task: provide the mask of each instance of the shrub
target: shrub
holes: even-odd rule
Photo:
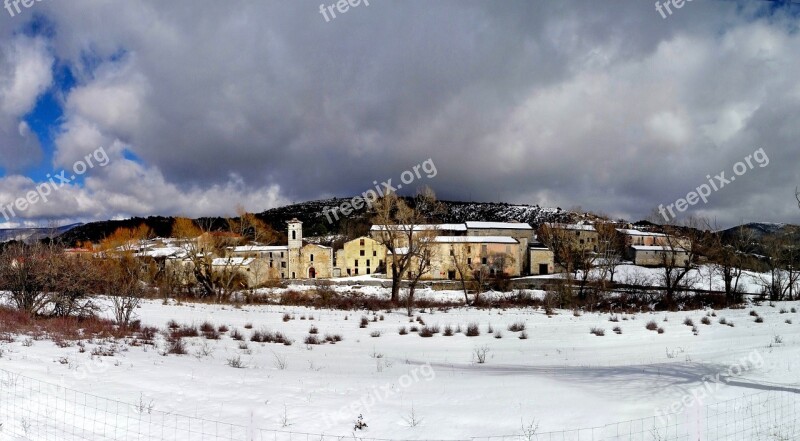
[[[611,315],[609,318],[609,321],[612,322],[619,322],[619,317],[615,315]]]
[[[732,327],[734,327],[734,323],[731,321],[730,320],[727,324],[727,326]]]
[[[792,320],[790,319],[786,319],[785,322],[786,324],[790,324],[790,325],[792,324]]]
[[[597,327],[593,327],[592,329],[591,327],[590,333],[596,336],[603,336],[606,334],[605,333],[604,329]]]
[[[665,331],[662,327],[658,327],[657,331],[659,335],[660,334],[663,334]]]
[[[253,324],[251,323],[246,323],[244,326],[245,329],[251,329],[253,328]]]
[[[792,307],[790,311],[792,312],[790,313],[796,313],[797,311],[795,307]]]
[[[368,326],[369,322],[368,318],[366,316],[362,316],[361,320],[360,321],[360,328],[365,328]]]
[[[784,308],[781,308],[779,312],[781,314],[789,313],[788,312],[788,310]]]
[[[573,312],[573,316],[576,317],[580,317],[582,314],[579,309],[574,309]]]
[[[620,334],[622,334],[622,331],[620,327],[619,326],[615,326],[612,331],[619,335]]]
[[[755,310],[751,310],[749,314],[751,316],[756,317],[760,316],[758,314]]]
[[[461,333],[463,332],[460,324],[458,325],[457,326],[457,327],[455,331],[455,333]]]
[[[490,350],[488,346],[481,346],[483,347],[475,348],[473,353],[478,364],[485,364],[486,358]]]
[[[686,317],[683,322],[684,325],[689,326],[694,326],[694,322],[693,321],[690,317]]]
[[[762,317],[760,316],[758,316],[754,321],[757,323],[763,323],[764,321]]]
[[[312,325],[309,330],[309,334],[318,334],[319,332],[318,328],[316,326]]]
[[[400,327],[399,330],[399,334],[402,335],[407,335],[408,333],[408,329],[407,331],[406,327]]]
[[[340,334],[336,334],[330,335],[332,334],[326,334],[325,337],[325,341],[334,344],[337,342],[341,342],[343,339],[341,335]]]
[[[503,338],[502,337],[502,333],[499,329],[494,335],[494,338],[499,339]]]
[[[287,313],[284,313],[282,318],[283,322],[287,322],[291,320],[291,315]]]
[[[434,334],[433,330],[432,328],[427,326],[423,326],[419,332],[419,336],[422,337],[428,338],[433,336]]]
[[[176,329],[180,328],[180,325],[174,320],[170,320],[167,324],[168,328],[173,330]]]
[[[495,331],[494,330],[491,324],[488,324],[487,333],[491,334]]]
[[[376,338],[381,336],[381,332],[376,330],[377,331],[372,331],[370,334],[370,336]]]
[[[316,335],[310,334],[312,335],[308,335],[304,340],[304,343],[308,345],[317,345],[321,344],[321,342],[317,335]]]
[[[519,339],[523,340],[528,339],[528,337],[527,332],[523,331],[522,331],[519,336]]]
[[[708,316],[704,316],[701,320],[701,323],[705,325],[711,325],[711,320]]]
[[[235,327],[229,336],[234,340],[238,341],[242,341],[244,338],[243,334],[237,329]]]
[[[211,323],[207,321],[206,321],[202,323],[200,327],[200,331],[204,333],[213,332],[216,330],[215,326]]]
[[[466,335],[469,337],[473,337],[481,335],[480,334],[479,327],[477,323],[469,323],[467,327]]]
[[[238,345],[238,348],[241,350],[245,350],[249,349],[249,345],[244,341],[240,341]]]
[[[524,322],[516,322],[508,326],[508,330],[512,332],[518,332],[523,331],[527,328],[526,327]]]
[[[722,317],[719,319],[719,323],[726,326],[727,322],[726,318]]]
[[[169,344],[167,349],[167,353],[172,354],[179,355],[183,355],[187,354],[185,343],[181,337],[176,337],[178,338],[173,338],[169,340]]]
[[[218,329],[219,332],[221,333],[225,333],[229,331],[229,327],[226,325],[220,325]]]
[[[412,332],[418,332],[419,330],[417,326],[413,325],[411,327],[410,325],[409,331]]]
[[[446,336],[453,336],[454,334],[452,327],[449,324],[445,326],[443,335]]]
[[[658,325],[657,324],[653,319],[646,324],[646,329],[653,331],[658,329]]]
[[[227,365],[234,368],[244,368],[244,364],[241,359],[242,358],[238,355],[234,356],[234,357],[227,359]]]

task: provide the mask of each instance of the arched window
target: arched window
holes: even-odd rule
[[[310,254],[310,261],[313,262],[314,262],[314,255],[312,254]]]
[[[295,240],[296,238],[296,232],[294,229],[292,232],[292,239]]]

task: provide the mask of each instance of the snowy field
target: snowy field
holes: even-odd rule
[[[700,322],[710,311],[621,315],[612,323],[609,314],[586,313],[577,317],[567,310],[550,317],[535,309],[481,310],[466,308],[419,313],[426,325],[438,325],[441,332],[427,339],[413,332],[400,336],[399,327],[422,326],[399,312],[365,313],[273,306],[233,307],[201,304],[165,305],[149,300],[137,312],[144,324],[166,328],[167,321],[198,325],[205,321],[232,328],[219,339],[187,338],[189,355],[160,355],[166,344],[160,336],[155,347],[119,345],[117,354],[107,357],[92,354],[94,347],[110,348],[109,342],[88,343],[83,353],[75,346],[62,348],[47,340],[33,341],[21,337],[2,345],[1,369],[97,396],[143,405],[151,410],[263,428],[331,435],[350,435],[360,413],[368,427],[357,435],[370,438],[447,439],[513,434],[537,421],[539,432],[594,426],[664,413],[699,386],[712,390],[701,401],[708,404],[769,390],[793,390],[800,382],[800,315],[791,312],[798,302],[767,304],[736,310],[718,310],[708,326]],[[247,347],[229,337],[235,327],[248,338],[257,330],[281,331],[294,341],[292,345],[246,342]],[[339,334],[343,340],[335,344],[304,345],[312,325],[318,328],[320,337]],[[507,328],[518,321],[525,324],[527,340]],[[477,323],[481,334],[472,338],[465,335],[468,323]],[[446,324],[463,331],[452,336],[442,335]],[[649,320],[655,320],[664,333],[645,329]],[[696,336],[683,320],[690,316],[699,332]],[[591,335],[593,326],[605,329],[605,336]],[[371,320],[365,329],[359,327],[362,315]],[[235,359],[242,360],[240,369],[228,365]],[[757,324],[751,310],[764,319]],[[485,349],[485,363],[477,359]],[[284,323],[286,312],[295,318]],[[673,409],[688,413],[687,406]],[[735,326],[719,324],[721,318]],[[17,423],[5,420],[5,428]],[[621,335],[611,331],[619,325]]]

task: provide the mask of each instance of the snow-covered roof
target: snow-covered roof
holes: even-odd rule
[[[232,257],[228,258],[216,258],[212,260],[212,266],[245,266],[251,264],[255,259],[251,258]]]
[[[395,253],[399,255],[404,255],[408,253],[409,248],[407,247],[397,247],[399,248],[395,248]],[[388,254],[393,254],[390,249],[388,252]]]
[[[467,228],[465,224],[419,224],[417,225],[413,225],[413,231],[427,231],[431,230],[444,231],[466,231]],[[380,231],[393,230],[408,231],[411,227],[411,225],[397,224],[399,225],[372,225],[369,231]]]
[[[288,246],[284,245],[273,246],[253,245],[249,245],[245,246],[239,246],[231,248],[232,252],[238,253],[259,252],[284,251],[288,250]]]
[[[520,243],[515,239],[508,236],[438,236],[434,238],[434,242],[441,243],[496,243],[515,244]]]
[[[686,252],[686,250],[680,247],[662,246],[645,246],[635,245],[630,247],[635,250],[640,251],[669,251],[673,250],[677,252]]]
[[[662,233],[648,232],[638,230],[634,229],[621,229],[619,228],[615,230],[622,234],[632,236],[642,236],[663,237],[667,237],[667,235]]]
[[[187,251],[180,247],[169,246],[167,247],[151,247],[145,250],[139,251],[137,254],[140,256],[155,257],[153,258],[164,257],[183,257],[187,255]]]
[[[533,229],[530,225],[526,223],[514,222],[489,222],[471,221],[466,222],[466,227],[469,229],[506,229],[529,230]]]
[[[589,231],[597,231],[593,225],[581,224],[560,224],[555,226],[555,228],[562,229],[572,230]]]

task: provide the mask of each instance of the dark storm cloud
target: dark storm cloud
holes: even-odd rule
[[[743,218],[798,221],[790,191],[798,181],[795,119],[800,109],[798,38],[792,31],[797,21],[786,13],[765,14],[762,2],[692,2],[663,20],[649,2],[536,2],[415,1],[371,1],[325,22],[317,2],[49,2],[36,6],[53,23],[52,54],[74,68],[79,84],[65,98],[66,114],[59,127],[55,166],[66,166],[99,143],[116,145],[117,159],[78,194],[93,202],[91,215],[160,214],[227,214],[237,202],[255,211],[288,201],[357,194],[431,157],[440,172],[429,184],[444,198],[496,200],[588,209],[634,218],[645,217],[659,204],[672,202],[705,181],[705,175],[725,169],[760,146],[776,159],[765,172],[756,171],[694,211],[730,223]],[[141,162],[127,160],[123,152],[133,153]]]

